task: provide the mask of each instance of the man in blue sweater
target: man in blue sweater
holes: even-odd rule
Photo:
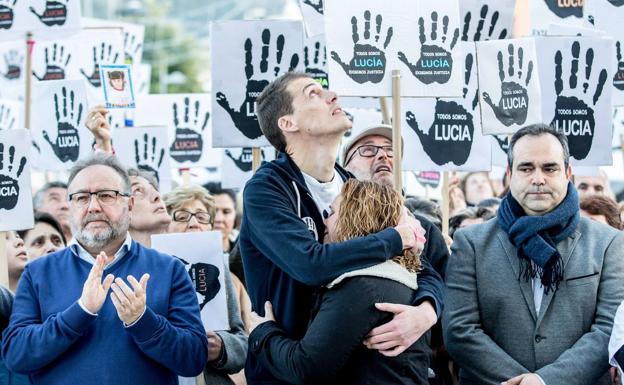
[[[178,376],[195,376],[201,373],[207,360],[207,342],[193,285],[181,262],[172,257],[144,247],[132,240],[128,233],[133,203],[128,174],[116,158],[106,155],[97,155],[78,162],[70,172],[68,187],[71,224],[75,242],[65,249],[37,260],[27,265],[18,288],[9,325],[3,334],[2,351],[6,366],[13,372],[28,374],[34,385],[79,384],[130,384],[169,385],[178,384]]]
[[[240,237],[240,246],[249,292],[254,310],[262,315],[265,301],[272,302],[276,322],[293,338],[298,339],[304,335],[314,307],[315,291],[345,272],[377,264],[402,253],[406,249],[422,249],[422,228],[415,219],[405,216],[399,226],[366,236],[340,243],[323,244],[325,229],[322,218],[330,212],[329,205],[339,194],[344,181],[353,176],[335,163],[341,139],[352,124],[340,107],[335,93],[325,90],[309,76],[297,73],[287,73],[269,84],[257,101],[257,116],[262,131],[269,141],[282,154],[274,161],[263,165],[246,185],[244,192],[244,209]],[[394,317],[392,330],[384,337],[385,343],[375,346],[382,354],[397,355],[408,347],[434,325],[442,309],[444,285],[442,279],[425,261],[425,267],[419,276],[419,291],[413,302],[415,318],[400,314]],[[250,337],[250,349],[255,353],[248,356],[246,371],[248,384],[281,384],[256,357],[262,350],[262,338],[254,340],[253,333]]]

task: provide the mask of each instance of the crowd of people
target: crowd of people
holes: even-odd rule
[[[237,194],[216,184],[179,186],[162,196],[156,178],[148,172],[124,167],[115,157],[105,107],[91,109],[86,124],[95,137],[95,154],[74,164],[67,180],[48,183],[33,195],[35,226],[30,230],[6,232],[9,286],[0,288],[0,321],[2,328],[0,383],[13,384],[366,384],[481,384],[536,385],[621,383],[617,367],[624,367],[624,302],[624,241],[622,213],[603,171],[595,177],[573,175],[566,136],[546,125],[528,125],[510,138],[506,178],[492,181],[487,172],[472,172],[451,180],[448,198],[451,211],[448,234],[442,233],[443,218],[438,202],[398,193],[393,177],[394,161],[392,126],[377,125],[345,139],[351,124],[336,95],[305,74],[290,72],[271,82],[257,99],[256,115],[263,133],[279,154],[276,160],[264,163],[245,186],[240,207]],[[229,330],[205,330],[196,294],[198,284],[186,270],[182,255],[174,257],[152,249],[151,235],[220,230],[224,255],[225,289]]]

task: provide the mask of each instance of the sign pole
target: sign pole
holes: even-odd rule
[[[442,199],[441,205],[442,211],[442,231],[444,235],[448,236],[449,234],[450,205],[449,198],[449,175],[448,171],[444,171],[443,174]]]
[[[26,36],[26,48],[25,77],[25,117],[24,124],[25,128],[30,129],[31,123],[31,105],[32,83],[32,54],[34,43],[33,36],[32,32],[28,32]]]
[[[401,93],[400,82],[401,75],[400,70],[392,70],[392,102],[393,110],[392,112],[393,150],[395,162],[393,167],[395,188],[399,193],[402,193],[403,184],[402,181],[401,162],[402,156],[401,149],[402,151],[401,128],[401,110],[400,97]]]
[[[261,156],[261,148],[259,147],[253,147],[252,150],[252,171],[255,175],[255,173],[260,166],[262,161]]]
[[[380,106],[382,114],[382,118],[383,124],[391,124],[391,121],[388,108],[387,98],[382,96],[381,98],[380,96]]]

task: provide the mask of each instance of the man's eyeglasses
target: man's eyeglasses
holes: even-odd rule
[[[210,224],[211,216],[209,213],[200,211],[195,213],[193,213],[183,210],[178,210],[173,213],[173,220],[177,222],[189,222],[194,215],[198,223],[205,224]]]
[[[378,154],[379,149],[383,149],[386,154],[387,158],[393,158],[393,147],[391,146],[362,145],[355,149],[355,150],[347,160],[344,164],[346,166],[358,152],[360,156],[367,158],[373,157]]]
[[[97,200],[100,205],[105,206],[109,206],[113,204],[117,201],[117,196],[129,197],[129,195],[115,190],[102,190],[94,192],[80,192],[69,194],[69,198],[70,202],[80,207],[86,206],[91,202],[91,198],[94,194]]]

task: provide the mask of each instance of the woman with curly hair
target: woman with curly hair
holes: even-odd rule
[[[392,314],[376,310],[376,303],[410,304],[417,288],[416,274],[421,268],[420,258],[412,254],[396,257],[383,263],[343,274],[319,291],[318,310],[313,314],[306,335],[294,339],[289,336],[275,323],[270,303],[265,304],[265,320],[250,335],[250,350],[276,378],[292,384],[428,384],[427,373],[430,357],[429,338],[421,338],[403,353],[394,357],[383,355],[377,350],[370,350],[362,343],[372,328],[391,320]],[[340,242],[374,233],[389,227],[396,226],[404,209],[402,196],[392,188],[372,182],[351,179],[345,183],[340,196],[331,204],[331,212],[324,215],[327,231],[325,238],[332,242]]]

